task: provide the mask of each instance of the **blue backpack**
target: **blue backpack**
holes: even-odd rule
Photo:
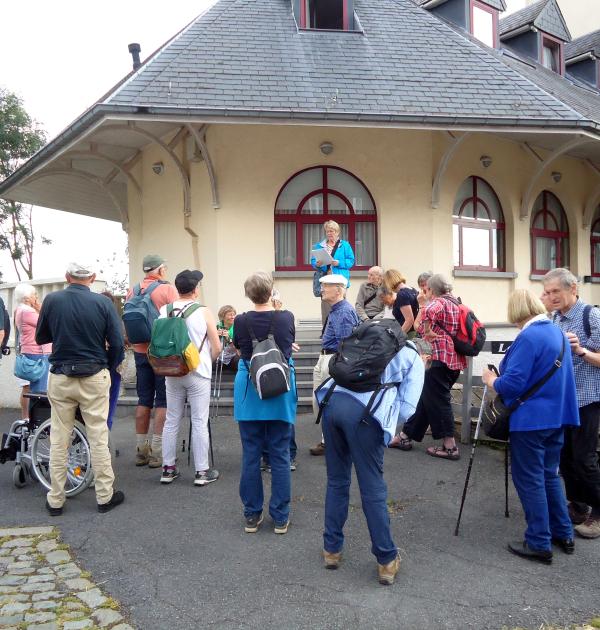
[[[152,325],[159,315],[159,311],[151,299],[152,292],[161,284],[166,283],[161,281],[154,281],[142,292],[140,284],[137,284],[133,289],[133,293],[130,299],[125,302],[123,309],[123,321],[128,340],[131,344],[144,343],[149,343],[151,339]]]

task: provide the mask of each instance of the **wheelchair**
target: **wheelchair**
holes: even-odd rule
[[[28,479],[37,480],[45,489],[50,490],[50,403],[44,394],[28,394],[30,401],[28,419],[13,422],[8,433],[3,434],[0,444],[0,464],[10,461],[15,461],[12,477],[14,485],[19,488],[27,484]],[[89,487],[93,480],[90,448],[81,416],[78,410],[67,453],[67,477],[65,492],[67,497],[73,497]]]

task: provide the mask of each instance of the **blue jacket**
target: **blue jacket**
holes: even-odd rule
[[[383,430],[384,445],[387,445],[395,434],[398,421],[405,422],[414,414],[422,392],[425,370],[423,362],[413,344],[409,341],[396,355],[387,366],[381,377],[381,383],[400,382],[398,387],[383,390],[374,400],[371,410],[371,414],[379,423]],[[373,392],[358,393],[337,385],[329,403],[329,407],[334,409],[337,397],[350,396],[367,406]],[[335,383],[330,379],[315,395],[317,401],[321,402],[330,387]]]
[[[579,425],[579,417],[570,345],[563,332],[548,319],[543,319],[532,323],[521,331],[509,348],[500,365],[501,376],[494,382],[494,388],[508,406],[512,405],[515,401],[546,374],[559,356],[564,340],[565,348],[561,366],[543,386],[512,413],[510,419],[510,431],[529,431],[560,428],[565,425]]]
[[[340,243],[333,257],[335,260],[339,261],[339,265],[336,267],[331,267],[332,273],[344,276],[348,281],[348,288],[350,285],[350,270],[353,266],[355,262],[355,257],[351,245],[346,241],[340,238]],[[318,269],[324,272],[329,271],[327,266],[318,267],[316,263],[316,257],[311,257],[311,264],[314,269]],[[325,247],[326,239],[313,245],[313,249],[324,249]]]

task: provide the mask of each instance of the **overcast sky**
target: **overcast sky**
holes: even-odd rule
[[[99,4],[72,0],[24,0],[20,2],[3,2],[1,13],[0,58],[0,85],[22,97],[27,112],[46,130],[49,140],[55,136],[125,75],[131,69],[131,57],[127,49],[129,42],[141,43],[142,60],[214,2],[214,0],[171,0],[167,2],[152,0],[105,0]],[[50,238],[54,244],[47,246],[38,243],[34,250],[34,274],[37,279],[62,276],[69,260],[106,261],[117,251],[117,258],[123,258],[126,245],[126,237],[119,224],[48,209],[34,208],[34,228],[36,233]],[[17,277],[8,256],[0,254],[0,262],[5,282],[17,281]],[[508,0],[509,10],[525,6],[525,0]],[[123,275],[123,266],[116,273]]]

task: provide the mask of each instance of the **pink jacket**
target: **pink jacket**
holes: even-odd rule
[[[35,342],[35,333],[39,315],[37,311],[30,306],[21,304],[15,312],[15,326],[19,331],[21,348],[21,352],[25,354],[50,354],[52,351],[52,344],[45,344],[41,346]]]

